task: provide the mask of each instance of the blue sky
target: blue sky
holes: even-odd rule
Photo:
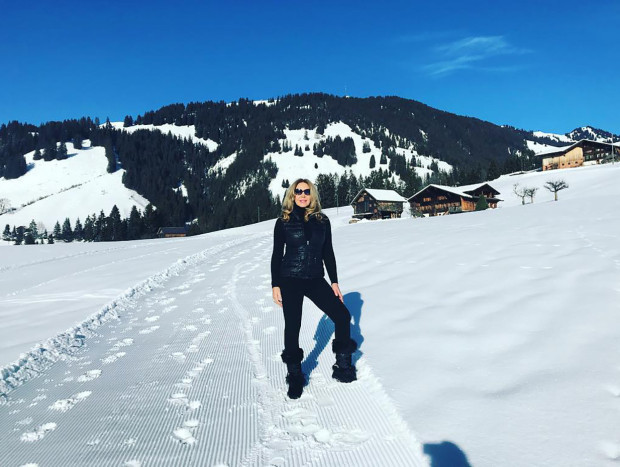
[[[234,100],[239,98],[262,99],[292,93],[315,91],[354,96],[394,95],[414,99],[443,110],[525,129],[564,133],[585,124],[620,133],[620,2],[613,0],[582,2],[567,0],[504,2],[426,1],[329,1],[300,2],[293,0],[139,2],[66,1],[0,2],[0,123],[16,120],[34,123],[87,116],[120,120],[127,114],[134,116],[176,102]]]

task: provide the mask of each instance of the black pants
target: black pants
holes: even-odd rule
[[[335,340],[347,344],[350,339],[350,314],[347,308],[334,293],[330,286],[324,278],[312,279],[301,279],[282,277],[280,286],[282,297],[285,326],[284,335],[285,351],[294,352],[299,348],[299,338],[302,316],[302,307],[304,296],[308,297],[311,301],[333,321],[335,326]]]

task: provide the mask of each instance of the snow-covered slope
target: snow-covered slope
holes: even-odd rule
[[[269,187],[273,195],[279,195],[281,199],[285,190],[282,186],[282,181],[287,180],[291,183],[298,178],[306,178],[314,181],[319,174],[342,174],[349,170],[358,177],[370,175],[371,171],[380,169],[387,170],[389,166],[389,157],[386,164],[380,164],[381,156],[381,150],[375,146],[372,140],[364,138],[356,133],[346,124],[342,122],[336,122],[328,125],[322,135],[317,134],[315,129],[285,130],[286,139],[292,147],[291,151],[280,153],[269,153],[264,156],[264,160],[271,159],[278,167],[278,174],[271,182]],[[334,138],[339,135],[341,139],[348,137],[352,138],[355,144],[357,162],[349,167],[342,166],[334,159],[326,155],[322,157],[314,156],[313,149],[314,144],[330,137]],[[403,155],[409,163],[412,157],[416,157],[424,167],[415,167],[416,173],[422,177],[431,173],[430,166],[433,161],[437,162],[439,169],[449,171],[453,168],[445,162],[426,156],[418,154],[413,148],[396,148],[397,153]],[[305,154],[301,157],[293,155],[296,146],[300,147]],[[364,153],[363,148],[364,141],[370,145],[370,152]],[[374,169],[370,169],[370,159],[374,156],[376,165]],[[400,178],[394,174],[394,178],[397,182]],[[281,144],[285,141],[281,140]]]
[[[140,130],[160,131],[161,133],[166,134],[170,133],[174,136],[184,139],[188,139],[197,144],[203,144],[211,151],[215,151],[219,147],[217,143],[210,139],[206,140],[195,136],[195,126],[193,125],[179,126],[171,124],[165,124],[157,126],[151,124],[147,125],[135,125],[125,128],[123,122],[111,122],[111,125],[115,128],[131,133]]]
[[[80,150],[74,149],[72,143],[66,143],[70,158],[64,160],[38,161],[33,160],[34,151],[24,155],[29,168],[27,173],[18,179],[8,180],[0,177],[0,198],[7,198],[15,211],[0,215],[0,224],[3,228],[7,224],[13,226],[28,225],[33,220],[44,225],[50,233],[57,220],[62,225],[65,218],[69,217],[72,226],[78,216],[83,222],[87,215],[98,214],[102,209],[107,216],[116,204],[122,216],[127,218],[134,204],[141,210],[148,204],[147,200],[136,192],[125,187],[122,183],[123,169],[111,174],[107,172],[107,161],[103,147],[86,147]],[[0,241],[0,246],[7,243]]]
[[[358,134],[349,126],[342,122],[328,124],[323,134],[317,134],[316,128],[303,128],[296,130],[285,130],[285,139],[279,140],[282,146],[286,140],[291,148],[291,151],[267,153],[263,160],[270,160],[276,164],[278,168],[277,176],[270,182],[269,188],[273,195],[282,196],[285,190],[281,185],[284,180],[291,182],[301,177],[313,180],[320,174],[342,174],[346,171],[350,171],[357,176],[367,176],[371,174],[370,159],[374,155],[376,165],[374,170],[382,169],[387,171],[389,164],[389,156],[386,164],[380,164],[381,156],[381,150],[375,146],[373,141]],[[315,156],[313,150],[314,144],[337,136],[343,139],[349,137],[354,140],[357,159],[357,163],[347,167],[342,166],[334,159],[328,155],[321,157]],[[217,148],[217,143],[211,140],[204,140],[194,136],[195,126],[177,126],[170,124],[156,126],[152,125],[136,125],[124,128],[122,122],[113,122],[113,126],[124,131],[133,132],[142,129],[154,130],[172,134],[179,137],[192,139],[195,143],[205,144],[211,152]],[[400,147],[395,151],[405,157],[408,162],[415,156],[422,166],[414,168],[420,177],[431,174],[430,166],[432,162],[436,162],[440,170],[449,171],[453,169],[449,163],[417,153],[416,149]],[[236,152],[222,158],[211,168],[210,172],[220,170],[224,173],[237,156]],[[293,156],[296,145],[300,147],[303,153],[303,157]],[[364,141],[369,144],[371,151],[364,154],[363,149]],[[261,103],[269,103],[265,101],[256,101],[257,105]],[[399,177],[394,174],[394,180],[398,181]]]
[[[496,466],[616,465],[619,456],[620,332],[620,218],[620,165],[606,165],[502,177],[492,182],[504,200],[496,210],[432,218],[347,223],[351,207],[329,210],[341,285],[352,316],[353,337],[361,344],[357,359],[361,380],[346,386],[331,381],[330,324],[309,301],[306,305],[301,335],[310,381],[301,400],[288,402],[284,394],[284,366],[279,360],[283,328],[280,309],[271,303],[269,273],[273,221],[185,239],[105,244],[59,244],[5,249],[0,270],[0,361],[7,365],[23,352],[23,358],[1,372],[5,389],[15,385],[0,408],[0,449],[7,464],[71,465],[141,463],[145,465],[411,465],[421,462],[414,432],[433,461],[452,459],[457,465]],[[554,203],[552,194],[541,188],[532,204],[523,205],[511,192],[514,184],[539,187],[560,177],[570,185]],[[49,341],[43,341],[74,325],[80,325]]]

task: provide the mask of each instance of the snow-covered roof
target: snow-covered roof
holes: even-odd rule
[[[486,185],[487,185],[492,189],[499,193],[495,188],[494,188],[487,182],[480,183],[460,186],[461,187],[456,187],[434,184],[430,184],[425,187],[407,199],[408,201],[426,190],[430,187],[432,187],[455,194],[462,197],[470,199],[475,199],[477,198],[467,193],[475,190]]]
[[[597,144],[601,145],[605,145],[612,146],[611,143],[602,142],[588,139],[583,139],[568,146],[556,147],[541,151],[536,154],[538,156],[543,156],[556,153],[565,152],[585,142]],[[618,146],[615,142],[613,146]]]
[[[425,187],[407,199],[407,201],[428,189],[430,187],[434,187],[446,191],[468,198],[472,198],[472,196],[468,194],[464,193],[463,189],[465,188],[481,186],[483,184],[465,186],[463,187],[454,187],[435,184],[430,184]]]
[[[393,190],[379,189],[371,189],[363,188],[353,199],[353,200],[357,199],[360,194],[365,191],[378,201],[397,202],[405,202],[406,198],[403,197]]]

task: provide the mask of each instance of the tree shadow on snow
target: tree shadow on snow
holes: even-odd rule
[[[436,444],[432,444],[428,443],[423,446],[424,453],[430,457],[431,463],[431,467],[471,467],[471,466],[464,452],[455,444],[447,441]]]
[[[323,315],[319,322],[313,338],[315,342],[315,346],[307,356],[302,364],[303,372],[308,375],[318,366],[318,357],[327,346],[331,354],[331,346],[329,345],[335,329],[332,320],[327,315]],[[361,348],[364,338],[361,333],[360,323],[363,301],[359,292],[351,292],[343,296],[344,303],[351,315],[352,320],[351,325],[351,338],[358,344],[358,349],[353,355],[352,361],[355,364],[363,354]]]

